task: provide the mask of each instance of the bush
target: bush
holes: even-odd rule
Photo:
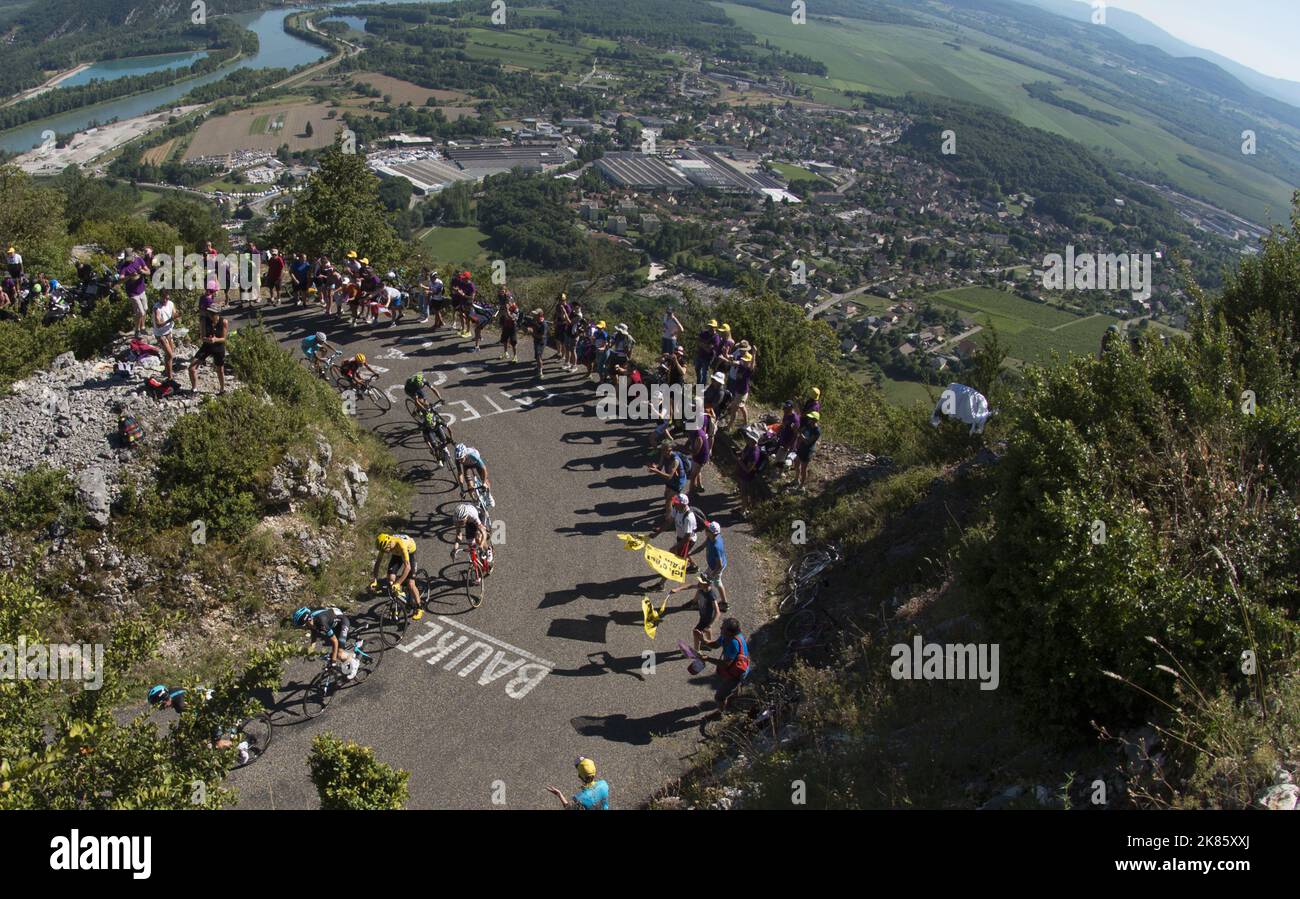
[[[373,749],[350,742],[345,742],[330,734],[315,736],[308,761],[311,778],[318,791],[322,810],[397,810],[403,807],[409,796],[408,788],[409,772],[393,768],[375,759]]]
[[[181,418],[172,428],[163,447],[158,470],[158,489],[163,501],[158,513],[162,525],[180,525],[202,519],[208,535],[238,537],[252,529],[268,508],[262,497],[272,470],[303,431],[305,420],[300,409],[257,397],[244,389],[208,400],[197,413]]]
[[[260,325],[242,328],[229,339],[229,359],[236,376],[249,389],[265,391],[272,399],[300,412],[310,420],[320,422],[328,421],[349,430],[353,427],[343,410],[338,393],[296,360],[293,353],[284,351],[267,327]]]
[[[11,384],[47,367],[53,359],[65,352],[72,351],[82,360],[104,351],[120,331],[128,327],[130,321],[127,300],[120,298],[99,303],[89,316],[70,316],[52,325],[42,325],[40,309],[33,309],[25,318],[0,321],[0,388],[6,388]]]
[[[16,476],[1,485],[7,496],[6,502],[0,505],[0,533],[33,532],[41,530],[56,520],[71,523],[75,521],[78,507],[75,486],[64,470],[41,466]]]

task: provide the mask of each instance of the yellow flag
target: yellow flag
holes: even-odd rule
[[[642,600],[642,606],[644,626],[645,631],[651,639],[655,638],[658,623],[662,618],[665,611],[668,600],[666,595],[660,608],[656,611],[648,597],[643,595]]]
[[[624,543],[626,550],[636,550],[641,548],[645,543],[644,539],[635,535],[627,534],[619,534],[618,536]]]
[[[653,546],[647,543],[645,547],[645,560],[651,568],[666,579],[682,583],[685,579],[687,560],[674,554]]]

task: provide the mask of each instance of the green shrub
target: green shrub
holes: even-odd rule
[[[118,333],[129,325],[129,308],[124,298],[100,302],[89,316],[73,315],[51,325],[41,325],[42,313],[35,308],[25,318],[0,321],[0,389],[49,366],[53,359],[64,352],[73,351],[79,359],[89,358],[104,351]]]
[[[248,388],[264,391],[275,400],[301,412],[313,421],[327,421],[351,431],[352,425],[344,412],[337,392],[296,360],[292,352],[286,352],[267,328],[261,324],[240,329],[229,340],[230,360],[237,378]]]
[[[181,525],[201,519],[209,536],[239,537],[251,529],[263,515],[267,507],[262,497],[272,470],[303,431],[306,422],[300,409],[259,398],[244,389],[208,400],[197,413],[181,418],[169,433],[159,461],[158,488],[163,503],[157,513],[163,525]]]
[[[6,494],[6,501],[0,505],[0,533],[28,533],[40,530],[56,520],[69,524],[75,523],[78,510],[75,486],[65,471],[41,465],[0,484]]]
[[[397,810],[403,807],[409,796],[408,788],[409,772],[393,768],[375,759],[373,749],[350,742],[345,742],[330,734],[315,736],[308,762],[311,779],[317,788],[323,810]]]

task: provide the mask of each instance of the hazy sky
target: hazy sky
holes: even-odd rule
[[[1110,6],[1139,14],[1171,34],[1195,46],[1214,51],[1265,74],[1300,82],[1300,0],[1111,0]]]

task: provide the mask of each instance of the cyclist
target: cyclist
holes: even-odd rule
[[[320,354],[324,352],[335,353],[342,351],[328,342],[326,334],[318,331],[305,337],[301,343],[301,349],[305,357],[311,360],[313,368],[317,373],[321,373],[325,358]]]
[[[340,667],[346,679],[350,680],[354,678],[359,667],[359,663],[354,654],[345,648],[351,623],[348,617],[339,609],[332,607],[326,607],[314,610],[306,606],[296,609],[292,616],[293,626],[309,629],[313,645],[318,639],[330,644],[330,662]]]
[[[482,485],[487,493],[486,501],[489,508],[495,508],[495,502],[491,495],[491,486],[486,465],[479,451],[462,443],[458,443],[455,447],[454,457],[458,467],[458,480],[463,490],[469,491],[468,475],[470,471],[475,471]]]
[[[414,575],[416,568],[416,544],[412,538],[403,534],[391,535],[381,533],[376,539],[377,554],[372,573],[371,591],[378,590],[379,571],[387,564],[387,580],[398,587],[400,596],[402,587],[409,587],[413,601],[414,612],[411,617],[413,621],[423,618],[422,601]]]
[[[491,572],[493,557],[487,529],[483,524],[477,509],[467,503],[461,503],[455,508],[454,515],[456,526],[455,541],[450,555],[454,559],[462,543],[462,535],[467,548],[472,546],[477,548],[477,552],[483,571],[483,577],[489,576]],[[476,571],[475,575],[476,583],[480,580]]]
[[[425,398],[424,391],[427,387],[434,394],[439,404],[445,402],[435,385],[427,382],[422,372],[409,377],[404,385],[404,391],[408,397],[412,398],[421,412],[426,413],[430,412],[435,407]]]
[[[368,371],[373,379],[378,376],[378,372],[368,365],[365,354],[359,353],[343,362],[340,366],[340,371],[357,390],[364,389],[369,379],[363,380],[361,374],[362,369]]]
[[[163,684],[156,684],[148,690],[147,698],[150,705],[163,709],[171,708],[179,715],[183,714],[188,707],[187,693],[185,689],[171,689]],[[218,731],[214,737],[213,746],[217,749],[229,749],[234,745],[230,733]],[[250,757],[247,741],[241,741],[238,747],[238,758],[241,765],[246,763]],[[212,696],[212,690],[199,687],[198,691],[206,700]]]
[[[438,469],[442,467],[442,442],[439,436],[442,432],[439,423],[441,418],[436,411],[424,411],[417,420],[417,424],[421,432],[422,437],[429,448]]]

